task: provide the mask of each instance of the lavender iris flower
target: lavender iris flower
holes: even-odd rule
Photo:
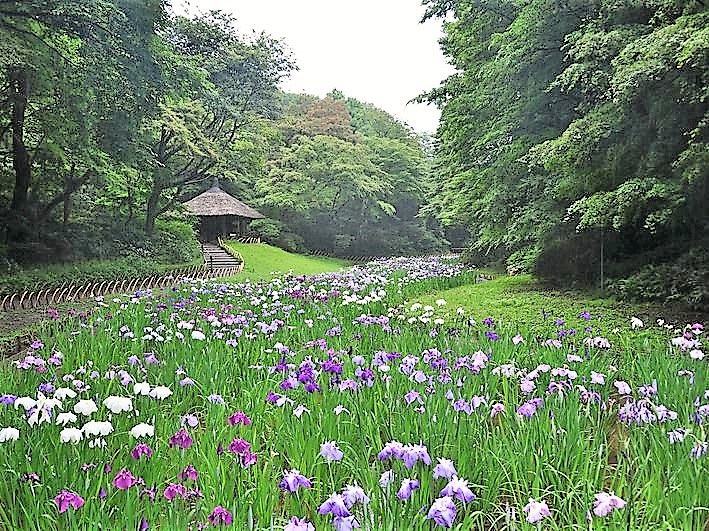
[[[420,481],[415,479],[403,479],[400,488],[397,493],[396,496],[402,500],[408,500],[411,496],[414,491],[420,488]]]
[[[318,513],[322,515],[331,514],[334,516],[345,517],[352,516],[348,509],[343,498],[340,494],[334,493],[324,502],[323,502],[319,508]]]
[[[451,528],[456,515],[456,507],[452,498],[447,496],[435,500],[428,511],[427,518],[434,521],[438,525],[447,528]]]
[[[301,474],[297,469],[294,469],[285,473],[283,479],[279,485],[281,489],[292,493],[296,492],[299,487],[306,488],[311,488],[312,484],[311,480]]]
[[[321,448],[320,455],[328,461],[341,461],[344,455],[342,451],[338,447],[335,442],[331,441],[327,441],[321,444]]]

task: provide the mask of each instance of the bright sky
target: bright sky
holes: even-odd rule
[[[374,104],[407,123],[420,132],[436,132],[440,113],[434,105],[406,103],[419,94],[438,86],[453,70],[442,55],[438,43],[442,30],[438,20],[419,24],[424,10],[418,0],[191,0],[189,12],[217,9],[233,13],[237,18],[240,31],[245,33],[251,30],[264,31],[275,37],[284,39],[291,50],[299,68],[281,87],[288,92],[304,92],[322,97],[335,88],[350,96]]]

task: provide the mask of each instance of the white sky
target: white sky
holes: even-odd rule
[[[239,29],[243,34],[251,30],[262,31],[284,40],[292,52],[299,69],[281,87],[288,92],[303,92],[323,97],[335,87],[346,95],[374,104],[407,123],[420,132],[435,132],[440,114],[434,105],[406,104],[410,99],[439,85],[441,81],[454,71],[441,53],[438,43],[442,30],[438,20],[419,24],[424,10],[419,0],[191,0],[189,12],[217,9],[233,13],[237,17]]]

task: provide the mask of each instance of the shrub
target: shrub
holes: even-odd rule
[[[249,226],[250,230],[256,234],[264,241],[270,244],[274,244],[274,242],[278,241],[284,228],[283,222],[271,219],[259,219],[253,221]]]
[[[299,235],[288,230],[286,224],[280,221],[272,219],[262,219],[253,221],[250,225],[250,230],[264,242],[283,249],[290,252],[305,252],[305,248],[304,239]]]
[[[508,274],[513,275],[532,272],[536,263],[541,251],[539,247],[535,246],[531,247],[527,247],[514,252],[506,259],[506,270]]]
[[[56,286],[70,282],[81,283],[150,276],[188,265],[198,265],[201,261],[201,251],[192,226],[182,220],[158,221],[154,235],[150,239],[139,227],[130,225],[122,226],[96,224],[90,234],[85,227],[75,226],[67,227],[63,237],[64,241],[72,240],[72,252],[63,255],[62,263],[46,265],[40,268],[21,270],[10,260],[0,268],[0,294],[40,287]],[[43,248],[49,256],[61,240],[48,237],[47,241],[26,244],[37,255]]]
[[[673,262],[657,265],[647,265],[636,273],[626,278],[613,281],[609,287],[616,295],[628,300],[658,302],[664,303],[671,302],[678,302],[694,310],[706,309],[709,305],[709,250],[703,247],[692,249]]]
[[[541,279],[552,284],[568,287],[594,285],[600,277],[600,239],[598,233],[570,233],[572,234],[561,235],[543,244],[535,263],[533,273]]]

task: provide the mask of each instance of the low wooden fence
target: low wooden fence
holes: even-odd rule
[[[228,246],[226,241],[219,237],[217,241],[220,248],[229,255],[233,258],[241,263],[243,268],[244,261],[243,256],[239,252],[232,248]],[[241,242],[244,243],[249,243],[247,242]]]
[[[385,256],[346,256],[315,250],[308,253],[313,256],[317,256],[344,260],[356,263],[366,263],[378,260],[386,259],[391,257]],[[440,256],[441,253],[433,253],[435,254],[417,255],[419,257],[431,257]],[[451,253],[457,254],[452,249]]]
[[[103,296],[118,293],[127,293],[156,288],[163,288],[177,283],[183,278],[200,279],[211,279],[235,275],[243,270],[243,263],[235,267],[219,268],[210,269],[204,266],[194,266],[170,271],[162,275],[156,275],[148,277],[107,281],[80,283],[65,283],[59,286],[53,286],[44,288],[40,287],[30,290],[0,296],[0,310],[5,311],[53,306],[72,301]]]
[[[248,244],[259,244],[262,242],[261,241],[260,237],[239,237],[235,235],[230,235],[228,239],[228,240]]]
[[[357,263],[367,263],[376,260],[381,259],[386,257],[378,256],[345,256],[337,255],[323,251],[314,250],[309,252],[310,255],[315,256],[339,259]]]

